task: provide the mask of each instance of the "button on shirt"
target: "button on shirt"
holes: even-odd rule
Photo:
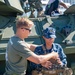
[[[66,59],[66,55],[64,53],[62,48],[59,44],[55,43],[53,43],[52,48],[50,50],[46,50],[46,53],[51,53],[53,51],[58,52],[60,60],[62,61],[63,65],[66,65],[67,63]],[[36,48],[34,52],[35,53],[39,55],[44,55],[45,53],[45,52],[42,47],[43,46],[40,46],[36,47]],[[34,69],[38,69],[40,67],[41,68],[43,66],[35,64],[31,62],[30,63],[31,69],[33,70]],[[44,45],[45,47],[45,44]]]

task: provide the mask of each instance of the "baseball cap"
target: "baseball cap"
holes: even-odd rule
[[[57,31],[52,27],[49,27],[43,30],[43,36],[47,38],[56,38],[55,32]]]

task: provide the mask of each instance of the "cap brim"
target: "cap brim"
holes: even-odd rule
[[[47,36],[43,35],[45,37],[49,39],[50,38],[56,38],[56,36],[54,35]]]
[[[50,35],[50,38],[56,38],[56,36],[54,35]]]

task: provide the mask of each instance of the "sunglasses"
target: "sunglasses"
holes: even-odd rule
[[[31,32],[31,29],[25,28],[20,28],[22,29],[29,30],[27,31]]]

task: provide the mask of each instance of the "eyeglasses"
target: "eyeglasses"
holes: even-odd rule
[[[20,28],[22,29],[29,30],[27,31],[31,32],[31,29],[25,28]]]

